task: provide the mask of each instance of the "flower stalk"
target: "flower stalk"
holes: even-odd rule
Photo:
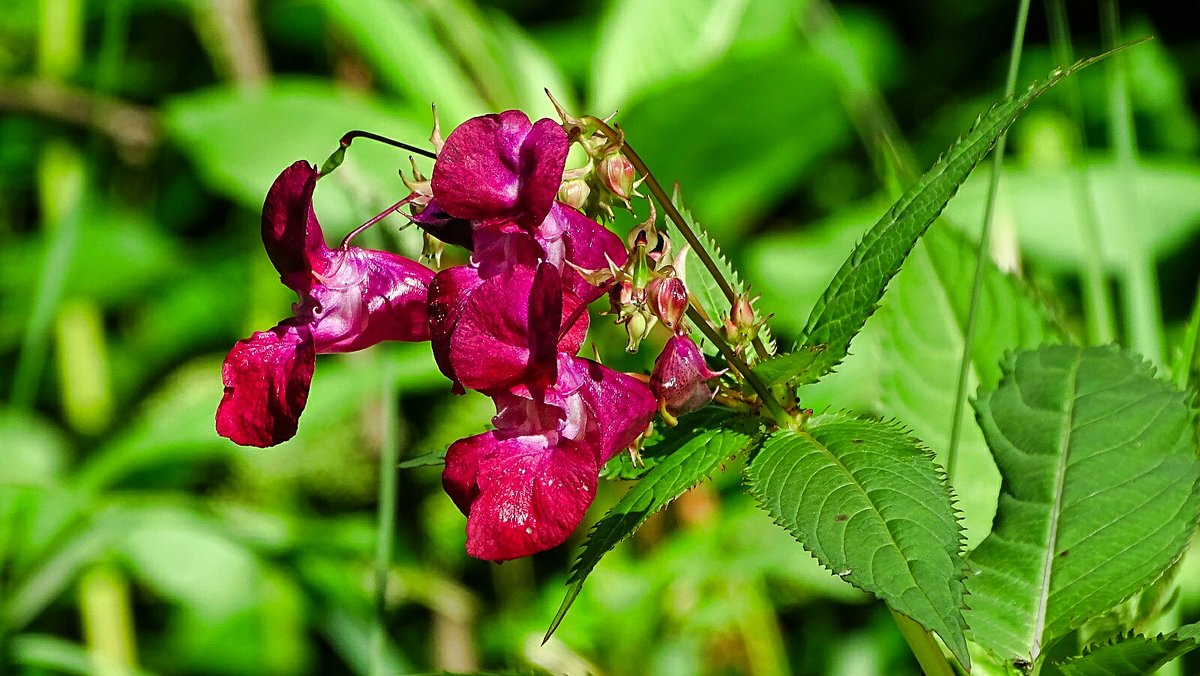
[[[634,149],[624,139],[623,133],[603,120],[589,115],[581,117],[581,121],[594,126],[620,147],[622,152],[641,176],[645,184],[665,212],[667,216],[675,225],[714,279],[733,308],[737,301],[737,294],[695,234],[688,225],[663,188]],[[766,359],[770,354],[759,337],[755,336],[752,343],[760,359]]]

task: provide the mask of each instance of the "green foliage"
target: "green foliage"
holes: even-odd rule
[[[568,581],[568,591],[546,634],[548,638],[559,625],[577,596],[585,580],[606,553],[637,530],[647,519],[692,487],[708,478],[717,469],[734,460],[754,443],[760,432],[759,423],[753,419],[726,411],[713,414],[706,420],[714,426],[696,429],[694,436],[664,441],[674,446],[674,450],[654,466],[590,531]]]
[[[881,409],[903,421],[936,453],[938,462],[945,467],[950,434],[951,415],[962,354],[976,257],[975,246],[956,230],[935,228],[917,245],[890,286],[887,297],[877,316],[881,346]],[[978,310],[968,383],[972,389],[994,387],[1000,377],[999,364],[1006,351],[1033,346],[1058,338],[1045,312],[1018,280],[1003,273],[988,261]],[[990,529],[1001,481],[979,428],[966,419],[960,431],[958,456],[950,482],[956,489],[969,547],[979,544]]]
[[[1004,376],[997,389],[981,392],[976,402],[978,419],[1004,479],[993,533],[968,558],[975,573],[968,580],[971,602],[967,617],[976,644],[1005,659],[1038,662],[1054,641],[1153,582],[1182,554],[1200,516],[1200,463],[1196,456],[1195,417],[1184,395],[1154,377],[1151,366],[1115,348],[1046,347],[1012,355],[1003,365]]]
[[[1198,625],[1188,625],[1172,633],[1153,637],[1138,635],[1125,636],[1091,648],[1079,657],[1050,664],[1041,672],[1050,676],[1139,676],[1152,673],[1169,662],[1195,649],[1197,644]]]
[[[925,175],[897,201],[884,217],[867,233],[831,281],[825,293],[813,309],[795,352],[769,360],[754,370],[771,386],[787,380],[797,385],[815,382],[828,373],[846,356],[851,341],[874,311],[888,283],[898,271],[912,248],[941,212],[966,178],[1023,110],[1039,96],[1064,78],[1096,61],[1098,57],[1080,61],[1070,67],[1056,69],[1044,80],[1029,87],[1025,92],[994,106],[979,118],[970,132],[953,145]]]
[[[746,470],[752,492],[773,518],[836,575],[886,601],[894,610],[907,615],[939,635],[963,665],[969,667],[962,612],[965,568],[961,554],[962,536],[944,474],[933,462],[933,455],[897,423],[876,421],[838,413],[814,417],[804,431],[780,430],[768,436]]]

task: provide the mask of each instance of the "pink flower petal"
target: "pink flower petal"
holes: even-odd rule
[[[523,112],[513,110],[474,118],[460,125],[449,135],[436,163],[432,179],[433,194],[445,212],[457,218],[476,221],[495,219],[512,220],[530,228],[541,222],[549,210],[561,182],[569,144],[568,138],[560,125],[546,118],[532,124]]]
[[[451,358],[451,338],[466,305],[472,294],[483,282],[478,269],[467,266],[458,266],[443,270],[436,274],[429,287],[428,306],[431,344],[435,360],[441,371],[459,387]]]
[[[283,283],[299,293],[306,292],[311,282],[309,273],[314,266],[319,267],[327,252],[321,229],[311,205],[317,178],[317,169],[305,161],[297,161],[282,172],[270,188],[264,203],[262,218],[262,238],[269,257],[281,276]]]
[[[715,390],[707,384],[709,380],[720,375],[725,371],[713,371],[709,369],[698,346],[689,337],[676,335],[669,340],[656,360],[649,385],[657,397],[663,401],[668,412],[674,415],[679,415],[694,411],[709,403],[715,395]]]
[[[318,275],[319,284],[314,285],[310,293],[314,306],[310,309],[316,346],[319,353],[346,352],[362,349],[386,340],[420,341],[429,339],[428,299],[430,283],[434,276],[434,272],[414,261],[392,253],[351,247],[347,250],[338,249],[330,253],[327,275]]]
[[[609,259],[619,267],[626,262],[628,254],[620,237],[576,210],[555,201],[542,227],[561,231],[562,255],[566,261],[580,268],[594,270],[607,268]],[[589,303],[604,294],[603,290],[588,283],[573,269],[560,263],[563,268],[563,283],[565,287]]]
[[[479,495],[479,489],[477,481],[481,449],[495,444],[496,440],[492,431],[455,441],[447,450],[442,478],[443,488],[464,515],[469,514],[471,505]]]
[[[562,319],[562,294],[557,269],[543,263],[536,271],[522,266],[484,280],[469,296],[450,337],[449,357],[454,376],[467,388],[481,390],[503,388],[521,380],[535,387],[551,385],[556,379],[557,363],[554,347]]]
[[[527,556],[559,545],[578,527],[595,496],[599,467],[593,453],[582,445],[566,439],[538,435],[511,438],[480,446],[477,478],[479,494],[470,507],[467,526],[467,553],[474,557],[497,562]]]
[[[647,384],[629,375],[615,371],[589,359],[572,358],[569,365],[564,364],[561,368],[579,381],[577,393],[588,409],[591,422],[584,438],[578,439],[589,444],[597,454],[597,461],[601,465],[632,444],[646,429],[653,417],[657,407],[655,398]]]
[[[219,434],[241,445],[264,447],[275,445],[291,438],[296,432],[298,420],[306,403],[315,364],[315,349],[308,327],[289,319],[268,331],[256,332],[251,338],[239,341],[228,354],[221,370],[225,389],[216,414],[216,426]]]

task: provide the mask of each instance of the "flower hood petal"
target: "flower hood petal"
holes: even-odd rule
[[[585,404],[591,421],[585,435],[578,440],[588,443],[596,454],[598,463],[602,465],[622,450],[632,445],[646,429],[655,414],[657,402],[647,384],[632,376],[612,370],[592,360],[575,357],[560,367],[579,383],[577,395]]]
[[[544,219],[560,186],[569,146],[567,135],[559,124],[549,119],[542,119],[532,124],[523,112],[512,110],[497,114],[486,115],[470,119],[458,126],[449,136],[436,161],[431,184],[434,197],[445,211],[455,218],[477,221],[494,219],[513,220],[528,228],[533,228]]]
[[[284,284],[301,294],[307,291],[311,282],[310,273],[314,268],[321,268],[328,252],[321,229],[312,206],[313,195],[318,175],[315,167],[302,160],[292,164],[279,175],[268,192],[264,204],[262,218],[262,238],[269,257],[280,274]]]

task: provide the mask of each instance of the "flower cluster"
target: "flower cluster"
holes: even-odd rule
[[[495,562],[525,556],[560,544],[577,528],[594,497],[602,465],[643,436],[657,409],[668,420],[709,403],[715,392],[707,382],[715,376],[682,325],[687,291],[668,266],[654,270],[661,251],[650,253],[644,231],[627,249],[622,239],[563,200],[580,174],[564,171],[571,140],[563,126],[547,118],[532,123],[523,112],[511,111],[469,119],[442,141],[435,132],[439,154],[430,181],[414,175],[411,218],[435,239],[471,249],[470,263],[435,272],[414,261],[390,253],[347,246],[329,250],[311,207],[318,172],[304,161],[285,169],[268,193],[263,215],[263,242],[284,283],[299,295],[294,316],[235,345],[223,366],[225,394],[217,413],[217,432],[243,445],[269,446],[291,438],[306,400],[316,353],[354,351],[385,340],[430,340],[435,360],[458,394],[470,388],[489,396],[495,404],[494,429],[453,443],[447,452],[442,485],[467,518],[467,550],[470,555]],[[656,316],[674,332],[648,380],[577,356],[590,324],[586,305],[608,293],[619,322],[639,315],[638,332],[648,331]],[[621,174],[614,194],[625,200],[633,190],[630,175]]]

